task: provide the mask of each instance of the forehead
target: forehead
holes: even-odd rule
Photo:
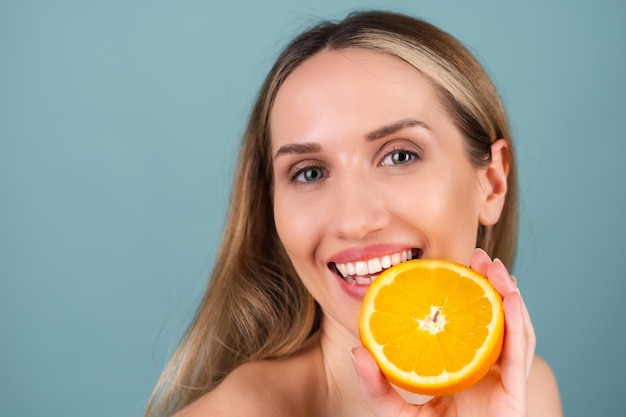
[[[307,139],[303,135],[316,136],[333,132],[338,135],[344,132],[369,131],[390,121],[413,117],[424,118],[442,114],[442,108],[432,83],[412,66],[398,58],[383,53],[361,49],[346,49],[337,51],[324,50],[305,61],[288,76],[278,91],[270,116],[270,130],[273,142],[280,141],[286,136],[290,140]]]

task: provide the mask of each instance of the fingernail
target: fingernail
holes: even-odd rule
[[[352,349],[350,353],[351,359],[356,372],[360,375],[359,366],[358,368],[357,360],[354,354],[354,349]]]

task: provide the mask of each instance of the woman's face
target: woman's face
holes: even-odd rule
[[[279,237],[304,284],[323,309],[326,326],[330,323],[356,335],[361,301],[369,283],[385,268],[409,258],[440,258],[467,264],[475,246],[478,222],[494,222],[485,214],[492,199],[489,169],[477,169],[469,162],[460,133],[443,107],[430,83],[411,66],[391,56],[366,50],[349,49],[338,51],[324,51],[307,60],[288,76],[278,92],[270,119],[275,189],[274,194],[274,216]]]

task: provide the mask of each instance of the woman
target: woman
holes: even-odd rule
[[[207,292],[188,331],[161,378],[145,415],[214,416],[353,416],[467,415],[494,416],[560,416],[561,412],[556,383],[548,365],[534,355],[534,330],[515,283],[504,265],[512,265],[516,239],[517,206],[515,164],[506,115],[495,88],[477,61],[455,39],[426,23],[402,15],[380,12],[353,13],[340,23],[323,23],[298,36],[281,54],[264,83],[244,137],[223,242]],[[408,404],[384,379],[370,355],[359,344],[357,325],[362,295],[381,268],[366,268],[367,261],[391,257],[397,262],[416,257],[448,259],[467,264],[487,276],[504,298],[507,331],[501,361],[478,385],[454,395],[435,398],[422,405]]]

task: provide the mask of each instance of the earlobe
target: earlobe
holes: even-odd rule
[[[481,185],[484,192],[484,197],[481,209],[479,215],[479,223],[485,226],[491,226],[497,222],[501,214],[505,201],[508,187],[507,180],[509,171],[510,161],[509,146],[505,139],[499,139],[491,144],[492,156],[490,164],[483,172],[481,178]]]

